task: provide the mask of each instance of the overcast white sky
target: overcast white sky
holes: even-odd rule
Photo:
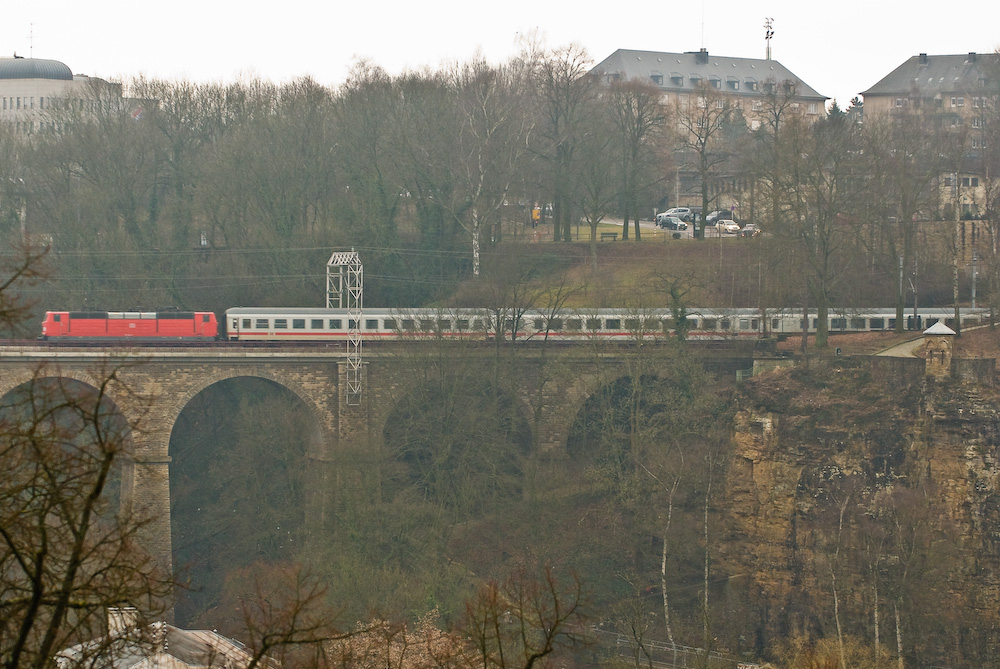
[[[61,60],[75,72],[106,78],[127,78],[137,75],[198,81],[231,81],[244,76],[258,76],[280,83],[308,74],[326,86],[342,83],[354,62],[364,57],[392,73],[468,60],[478,51],[495,63],[517,53],[519,36],[537,32],[549,48],[575,43],[584,47],[596,63],[619,48],[682,52],[705,48],[719,56],[764,58],[764,19],[773,17],[772,56],[819,92],[847,106],[849,100],[914,54],[992,53],[1000,43],[1000,1],[970,0],[953,5],[939,0],[672,0],[620,2],[528,0],[503,0],[494,3],[463,0],[311,0],[241,0],[174,0],[170,2],[103,0],[17,0],[5,4],[0,22],[0,56],[22,55]]]

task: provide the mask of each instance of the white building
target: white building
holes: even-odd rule
[[[54,128],[56,123],[51,112],[65,107],[71,101],[79,101],[79,105],[94,104],[99,90],[112,93],[114,97],[120,97],[120,88],[103,80],[83,75],[74,75],[67,65],[57,60],[17,57],[0,58],[0,122],[15,124],[15,131],[20,134],[28,134],[45,131]]]

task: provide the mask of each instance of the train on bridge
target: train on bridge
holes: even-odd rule
[[[603,340],[624,342],[661,339],[677,334],[678,326],[670,309],[561,309],[556,311],[474,308],[365,309],[359,316],[345,309],[301,308],[256,308],[240,307],[228,309],[221,321],[211,312],[169,310],[153,311],[51,311],[46,313],[42,326],[42,339],[59,342],[115,342],[142,343],[227,341],[234,342],[345,343],[356,337],[365,342],[441,339],[458,340],[560,341]],[[682,328],[689,340],[753,339],[815,332],[819,324],[815,310],[806,317],[800,311],[771,309],[763,311],[749,308],[687,309]],[[896,328],[896,313],[893,308],[831,309],[827,328],[832,333],[891,331]],[[906,314],[904,329],[918,332],[940,321],[954,328],[954,311],[943,308],[923,308]],[[961,312],[962,328],[983,323],[989,317],[987,309],[967,309]]]

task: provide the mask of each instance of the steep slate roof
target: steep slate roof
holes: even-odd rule
[[[989,79],[989,71],[997,66],[997,55],[969,53],[958,55],[933,55],[921,54],[910,58],[862,94],[864,96],[909,94],[918,90],[923,96],[931,97],[937,94],[966,93],[981,89],[980,79]],[[986,81],[987,85],[992,85],[997,82]]]
[[[663,91],[689,92],[694,90],[699,80],[718,79],[722,81],[722,89],[726,94],[760,98],[761,90],[751,90],[745,83],[753,80],[761,84],[770,80],[780,85],[787,81],[795,82],[797,98],[824,101],[828,99],[809,86],[777,61],[760,59],[724,57],[712,55],[705,51],[697,52],[675,53],[619,49],[591,69],[594,74],[617,74],[624,80],[635,79],[649,83],[655,83],[653,76],[662,75],[662,83],[657,85]],[[734,79],[740,83],[739,89],[734,90],[726,84]]]

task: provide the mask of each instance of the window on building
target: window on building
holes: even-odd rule
[[[720,109],[718,110],[724,109],[725,105],[724,101],[720,99],[716,100],[715,105],[716,109]]]
[[[663,85],[663,75],[659,73],[654,73],[650,75],[650,77],[652,82],[656,85]]]
[[[817,103],[809,103],[808,108],[808,114],[814,115],[818,113],[818,107]]]
[[[902,98],[896,98],[895,101],[895,107],[900,108],[904,106],[904,99]]]
[[[762,110],[763,106],[763,104],[761,100],[753,100],[752,105],[752,110],[756,112]]]
[[[964,107],[964,97],[951,97],[951,107]]]

